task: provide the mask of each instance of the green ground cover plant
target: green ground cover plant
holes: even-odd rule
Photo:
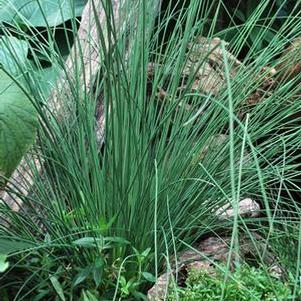
[[[219,267],[213,272],[191,270],[186,283],[186,287],[180,288],[176,297],[170,296],[168,300],[172,301],[177,300],[190,301],[205,300],[220,300],[231,301],[272,300],[293,300],[292,298],[291,291],[287,284],[276,278],[270,277],[264,268],[258,268],[242,265],[233,273],[227,273],[226,267]],[[295,300],[301,298],[300,290]]]
[[[176,254],[199,240],[202,236],[226,230],[232,234],[231,250],[239,248],[236,242],[240,233],[251,233],[250,229],[257,229],[275,251],[286,270],[285,283],[275,282],[275,291],[297,300],[300,288],[300,206],[296,197],[299,190],[300,168],[300,73],[287,81],[280,82],[270,91],[264,91],[264,101],[249,109],[244,119],[238,117],[242,104],[262,83],[264,66],[277,68],[282,62],[279,55],[301,32],[299,1],[283,18],[275,35],[260,47],[261,39],[279,17],[276,11],[264,16],[269,1],[260,1],[230,41],[229,48],[234,56],[240,56],[258,21],[263,30],[250,45],[243,62],[247,66],[233,78],[230,73],[231,66],[226,55],[226,45],[222,43],[223,73],[227,84],[218,95],[192,91],[195,72],[193,65],[184,90],[178,93],[183,79],[181,75],[187,63],[187,49],[197,36],[222,37],[236,25],[217,31],[217,18],[223,6],[221,1],[202,1],[192,0],[187,3],[171,1],[161,13],[155,14],[153,3],[146,1],[127,1],[125,8],[125,26],[119,29],[111,18],[111,1],[104,1],[107,17],[106,28],[98,27],[101,58],[98,76],[94,79],[92,92],[86,94],[77,80],[81,75],[81,67],[74,68],[76,74],[69,74],[64,62],[73,41],[76,41],[77,19],[82,9],[83,1],[75,1],[71,18],[69,12],[54,19],[46,13],[31,18],[32,25],[20,21],[23,11],[16,7],[20,15],[17,19],[2,19],[2,37],[27,49],[26,54],[15,56],[11,46],[6,48],[5,59],[12,58],[11,68],[16,68],[17,73],[6,67],[1,59],[2,68],[15,87],[12,93],[19,93],[15,101],[23,101],[24,93],[30,110],[34,107],[40,124],[30,120],[31,134],[37,131],[36,142],[28,153],[44,163],[42,176],[34,165],[30,166],[35,181],[30,194],[24,198],[17,189],[11,191],[22,198],[23,204],[19,211],[14,211],[6,204],[0,203],[0,216],[6,222],[0,223],[0,296],[5,300],[56,300],[146,300],[146,292],[166,266],[170,255]],[[254,198],[262,204],[261,217],[251,221],[240,218],[236,213],[233,220],[221,222],[214,213],[216,209],[230,201],[236,211],[238,200],[244,197]],[[48,109],[47,99],[51,90],[56,89],[55,81],[62,74],[72,82],[69,96],[61,100],[67,107],[66,117],[58,120]],[[246,268],[231,277],[241,277],[247,281],[260,277],[264,281],[254,289],[270,292],[267,283],[273,282],[264,271]],[[103,100],[105,120],[104,144],[99,146],[95,132],[95,112],[99,99]],[[211,138],[222,134],[226,136],[225,142],[219,145],[202,160],[200,156]],[[57,26],[73,35],[72,40],[65,39],[66,47],[57,47],[54,32]],[[222,278],[205,277],[218,291]],[[189,284],[195,297],[203,291],[198,291],[199,279],[195,279],[196,284]],[[150,61],[155,67],[151,85],[147,73]],[[235,282],[225,282],[225,292],[234,290]],[[158,97],[158,87],[163,87],[167,96],[163,100]],[[0,161],[7,162],[7,153],[2,154],[2,143],[0,149]],[[41,26],[46,36],[38,34],[34,26]],[[0,97],[0,115],[4,102]],[[108,34],[110,43],[103,42]],[[198,63],[203,68],[204,60]]]

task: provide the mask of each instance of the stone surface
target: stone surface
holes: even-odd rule
[[[249,198],[246,198],[238,202],[238,215],[242,217],[259,217],[260,215],[260,205],[255,201]],[[223,206],[216,211],[216,216],[217,214],[218,218],[223,220],[226,219],[233,218],[235,214],[235,211],[230,202],[229,203]]]

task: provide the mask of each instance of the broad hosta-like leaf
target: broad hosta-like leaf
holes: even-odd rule
[[[80,16],[85,5],[88,0],[0,0],[0,22],[6,22],[11,23],[26,24],[33,27],[39,26],[43,27],[47,24],[50,26],[55,26],[60,24],[76,16]]]
[[[35,109],[22,90],[4,71],[0,70],[0,172],[6,176],[9,176],[17,166],[22,157],[29,147],[34,141],[35,133],[37,126],[37,118]]]
[[[58,66],[55,66],[51,67],[42,69],[32,68],[32,73],[33,79],[35,83],[35,87],[39,90],[44,98],[47,99],[53,89],[55,89],[57,80],[61,70]]]
[[[8,73],[18,77],[22,83],[22,77],[20,77],[24,71],[28,72],[32,75],[31,77],[33,82],[30,83],[32,89],[34,86],[38,92],[39,91],[46,100],[49,95],[51,91],[55,86],[57,78],[61,70],[56,64],[50,67],[41,69],[39,68],[27,58],[28,50],[28,45],[26,41],[20,40],[14,37],[2,36],[4,37],[0,37],[0,64]],[[29,81],[24,81],[24,85],[29,85]]]
[[[2,36],[0,39],[0,63],[3,67],[7,71],[12,74],[18,74],[23,68],[27,62],[28,46],[27,42],[13,37]]]

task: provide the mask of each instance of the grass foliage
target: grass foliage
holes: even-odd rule
[[[300,208],[294,197],[300,189],[300,74],[276,86],[272,93],[266,92],[265,100],[249,110],[248,118],[238,119],[238,113],[247,96],[262,84],[262,70],[264,66],[276,67],[281,63],[279,56],[287,44],[301,33],[300,13],[295,11],[286,17],[281,27],[266,47],[258,50],[256,42],[260,43],[261,35],[250,46],[244,60],[247,67],[234,78],[230,77],[230,66],[224,51],[224,72],[228,84],[219,95],[190,92],[194,74],[189,77],[186,90],[179,94],[177,89],[181,83],[181,73],[186,63],[187,46],[199,35],[224,37],[228,29],[216,32],[217,18],[223,2],[191,0],[182,7],[183,3],[171,1],[165,10],[156,15],[153,1],[133,1],[124,8],[124,26],[119,30],[110,17],[111,1],[105,1],[107,17],[106,31],[98,25],[100,70],[91,93],[85,93],[79,83],[81,72],[80,49],[74,74],[69,74],[62,57],[51,46],[51,36],[43,43],[35,45],[70,82],[70,95],[59,100],[67,107],[68,116],[59,119],[49,112],[43,88],[35,83],[36,74],[25,70],[26,86],[37,109],[41,120],[37,141],[29,155],[44,161],[45,169],[41,176],[33,165],[30,169],[35,176],[35,183],[29,196],[23,198],[23,207],[16,213],[3,203],[0,209],[1,217],[11,222],[9,228],[4,222],[0,226],[0,253],[6,254],[9,267],[0,277],[0,292],[11,300],[91,300],[120,300],[145,299],[145,291],[163,269],[167,257],[184,249],[186,244],[193,244],[203,235],[224,229],[233,233],[231,248],[238,248],[236,239],[241,231],[249,232],[250,222],[236,215],[233,221],[221,223],[212,212],[230,200],[234,208],[241,197],[252,197],[262,204],[262,217],[252,221],[251,227],[258,229],[269,244],[276,240],[294,243],[293,249],[284,244],[279,251],[280,261],[291,251],[294,263],[286,266],[292,276],[293,295],[297,296],[300,273]],[[232,53],[237,56],[246,46],[245,42],[259,20],[264,34],[277,18],[276,14],[261,18],[268,1],[262,1],[241,27],[239,33],[229,40]],[[95,132],[95,109],[100,98],[103,102],[105,118],[104,145],[99,149]],[[263,280],[254,289],[261,293],[269,282],[260,271],[249,269],[240,271],[233,276],[250,282],[258,277]],[[207,154],[203,161],[199,159],[210,139],[220,134],[226,135],[226,141]],[[157,63],[151,85],[147,76],[149,61]],[[218,290],[221,280],[205,276],[207,282]],[[164,87],[168,96],[163,100],[159,100],[157,87]],[[192,288],[195,300],[202,292],[196,283]],[[287,293],[286,287],[277,282],[275,291]],[[23,38],[35,41],[30,32],[22,32]],[[237,282],[232,281],[228,291],[235,293]],[[35,48],[34,55],[35,63],[42,68]]]

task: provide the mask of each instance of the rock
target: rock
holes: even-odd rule
[[[209,138],[201,152],[198,158],[198,162],[203,160],[206,156],[208,154],[216,153],[216,151],[220,149],[227,141],[229,137],[228,136],[228,135],[223,134],[219,134]]]
[[[223,51],[221,45],[223,41],[226,47],[229,44],[217,37],[210,39],[199,35],[194,42],[189,44],[188,47],[187,61],[182,74],[188,77],[191,73],[195,74],[195,80],[192,86],[192,90],[197,91],[201,91],[207,94],[218,95],[226,86],[226,81],[224,77],[224,64]],[[237,73],[238,69],[243,67],[242,63],[227,50],[224,51],[230,67],[230,77],[233,78]],[[184,90],[187,87],[183,86]]]
[[[182,80],[177,92],[180,94],[187,89],[195,93],[198,93],[210,95],[217,95],[226,88],[227,84],[224,74],[224,57],[223,50],[221,46],[222,41],[226,47],[229,44],[219,38],[208,38],[201,36],[199,36],[187,45],[186,62],[181,72]],[[235,77],[240,69],[245,67],[239,60],[226,49],[225,50],[225,55],[227,59],[231,78]],[[153,62],[149,62],[147,70],[148,80],[148,90],[152,92],[152,83],[154,78],[155,70],[161,66]],[[168,97],[168,92],[164,90],[163,86],[155,88],[158,89],[158,98],[162,100]],[[192,76],[193,77],[189,87],[187,87],[185,78],[186,79]]]
[[[164,300],[167,295],[168,291],[169,283],[171,277],[173,277],[173,273],[169,272],[171,273],[166,273],[162,275],[158,278],[156,283],[148,292],[147,296],[149,301],[157,301]]]
[[[259,217],[260,215],[260,205],[255,201],[249,198],[246,198],[238,202],[238,215],[242,217]],[[217,209],[216,214],[218,218],[223,220],[231,218],[233,218],[235,214],[234,208],[231,207],[231,203],[229,201],[229,203]]]
[[[281,279],[283,276],[283,270],[281,266],[277,263],[275,263],[270,266],[268,272],[269,270],[269,274],[273,277],[278,278],[276,279]]]
[[[283,53],[280,58],[281,63],[278,67],[277,65],[278,76],[277,81],[288,81],[298,77],[297,76],[301,73],[301,55],[300,57],[301,49],[301,37],[298,37],[293,40],[291,44]]]

